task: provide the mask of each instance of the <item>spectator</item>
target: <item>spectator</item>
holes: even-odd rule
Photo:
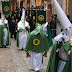
[[[20,21],[22,14],[23,13],[19,10],[21,9],[18,9],[18,20]]]
[[[55,35],[53,36],[56,36],[56,32],[57,22],[57,15],[56,14],[53,16],[55,20],[54,31],[55,31]]]
[[[52,15],[50,18],[50,26],[52,37],[53,39],[55,37],[55,33],[54,28],[55,24],[55,20]]]
[[[14,19],[15,21],[17,17],[15,13],[14,15]]]
[[[32,21],[31,20],[29,24],[30,26],[30,31],[33,31],[35,29],[36,19],[34,15]]]
[[[30,17],[29,16],[29,10],[26,11],[26,16]]]
[[[0,20],[1,18],[1,9],[0,11]]]
[[[13,38],[13,34],[15,39],[15,23],[14,16],[12,16],[12,20],[10,22],[10,26],[11,38]]]
[[[18,20],[16,17],[15,24],[15,40],[16,38],[17,32],[17,28]]]

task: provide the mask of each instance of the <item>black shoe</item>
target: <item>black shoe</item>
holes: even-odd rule
[[[6,45],[4,45],[4,48],[6,48]]]
[[[13,38],[12,36],[11,38]]]
[[[20,49],[23,50],[23,49],[24,48]]]
[[[39,70],[35,72],[41,72]]]
[[[29,53],[27,51],[26,55],[26,58],[30,57]]]
[[[3,44],[1,48],[5,47],[4,46]]]
[[[43,56],[47,57],[47,52],[45,52]]]

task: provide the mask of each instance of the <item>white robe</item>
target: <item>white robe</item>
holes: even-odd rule
[[[20,21],[19,20],[18,26],[18,30],[21,28],[23,28],[23,31],[25,31],[25,35],[23,35],[23,32],[19,32],[19,49],[25,48],[26,43],[27,39],[27,35],[28,31],[26,34],[26,30],[25,27],[26,27],[30,28],[29,24],[26,20],[25,23],[23,23]]]
[[[4,41],[4,45],[6,45],[7,38],[8,34],[7,28],[4,28],[4,35],[3,39]]]
[[[67,62],[65,62],[61,60],[59,60],[57,71],[58,72],[62,72],[66,63]]]
[[[61,27],[59,21],[56,26],[56,35],[60,34],[61,32]]]
[[[24,35],[23,36],[23,32],[19,32],[19,49],[25,48],[26,43],[27,39],[27,35],[26,34]]]
[[[30,59],[30,65],[33,70],[37,71],[41,69],[42,65],[42,53],[36,53],[31,51],[30,54],[31,58]]]
[[[64,38],[64,42],[70,41],[69,40],[69,36],[64,33],[64,31],[63,31],[58,35],[54,38],[54,39],[59,42],[62,42],[62,38]],[[66,63],[65,61],[59,60],[57,71],[58,72],[62,72]],[[55,51],[58,52],[60,50],[58,49]],[[64,57],[65,57],[65,56],[64,55]]]
[[[45,23],[47,24],[42,25],[44,34],[47,36],[49,35],[47,33],[46,35],[47,29],[48,22]]]

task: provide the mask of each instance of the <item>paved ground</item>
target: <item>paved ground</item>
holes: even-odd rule
[[[29,58],[26,58],[26,52],[24,51],[20,51],[16,46],[16,42],[13,38],[11,41],[11,46],[7,48],[0,48],[0,72],[35,72],[33,71],[32,71],[30,66],[29,65]],[[42,70],[41,68],[40,72],[45,72],[47,66],[50,53],[51,49],[51,47],[48,53],[48,57],[46,57],[48,58],[44,57],[44,62],[42,66]]]

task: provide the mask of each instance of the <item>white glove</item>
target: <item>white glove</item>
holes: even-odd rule
[[[69,56],[71,52],[72,51],[68,51]]]
[[[60,49],[59,48],[55,51],[58,52],[59,52]]]

